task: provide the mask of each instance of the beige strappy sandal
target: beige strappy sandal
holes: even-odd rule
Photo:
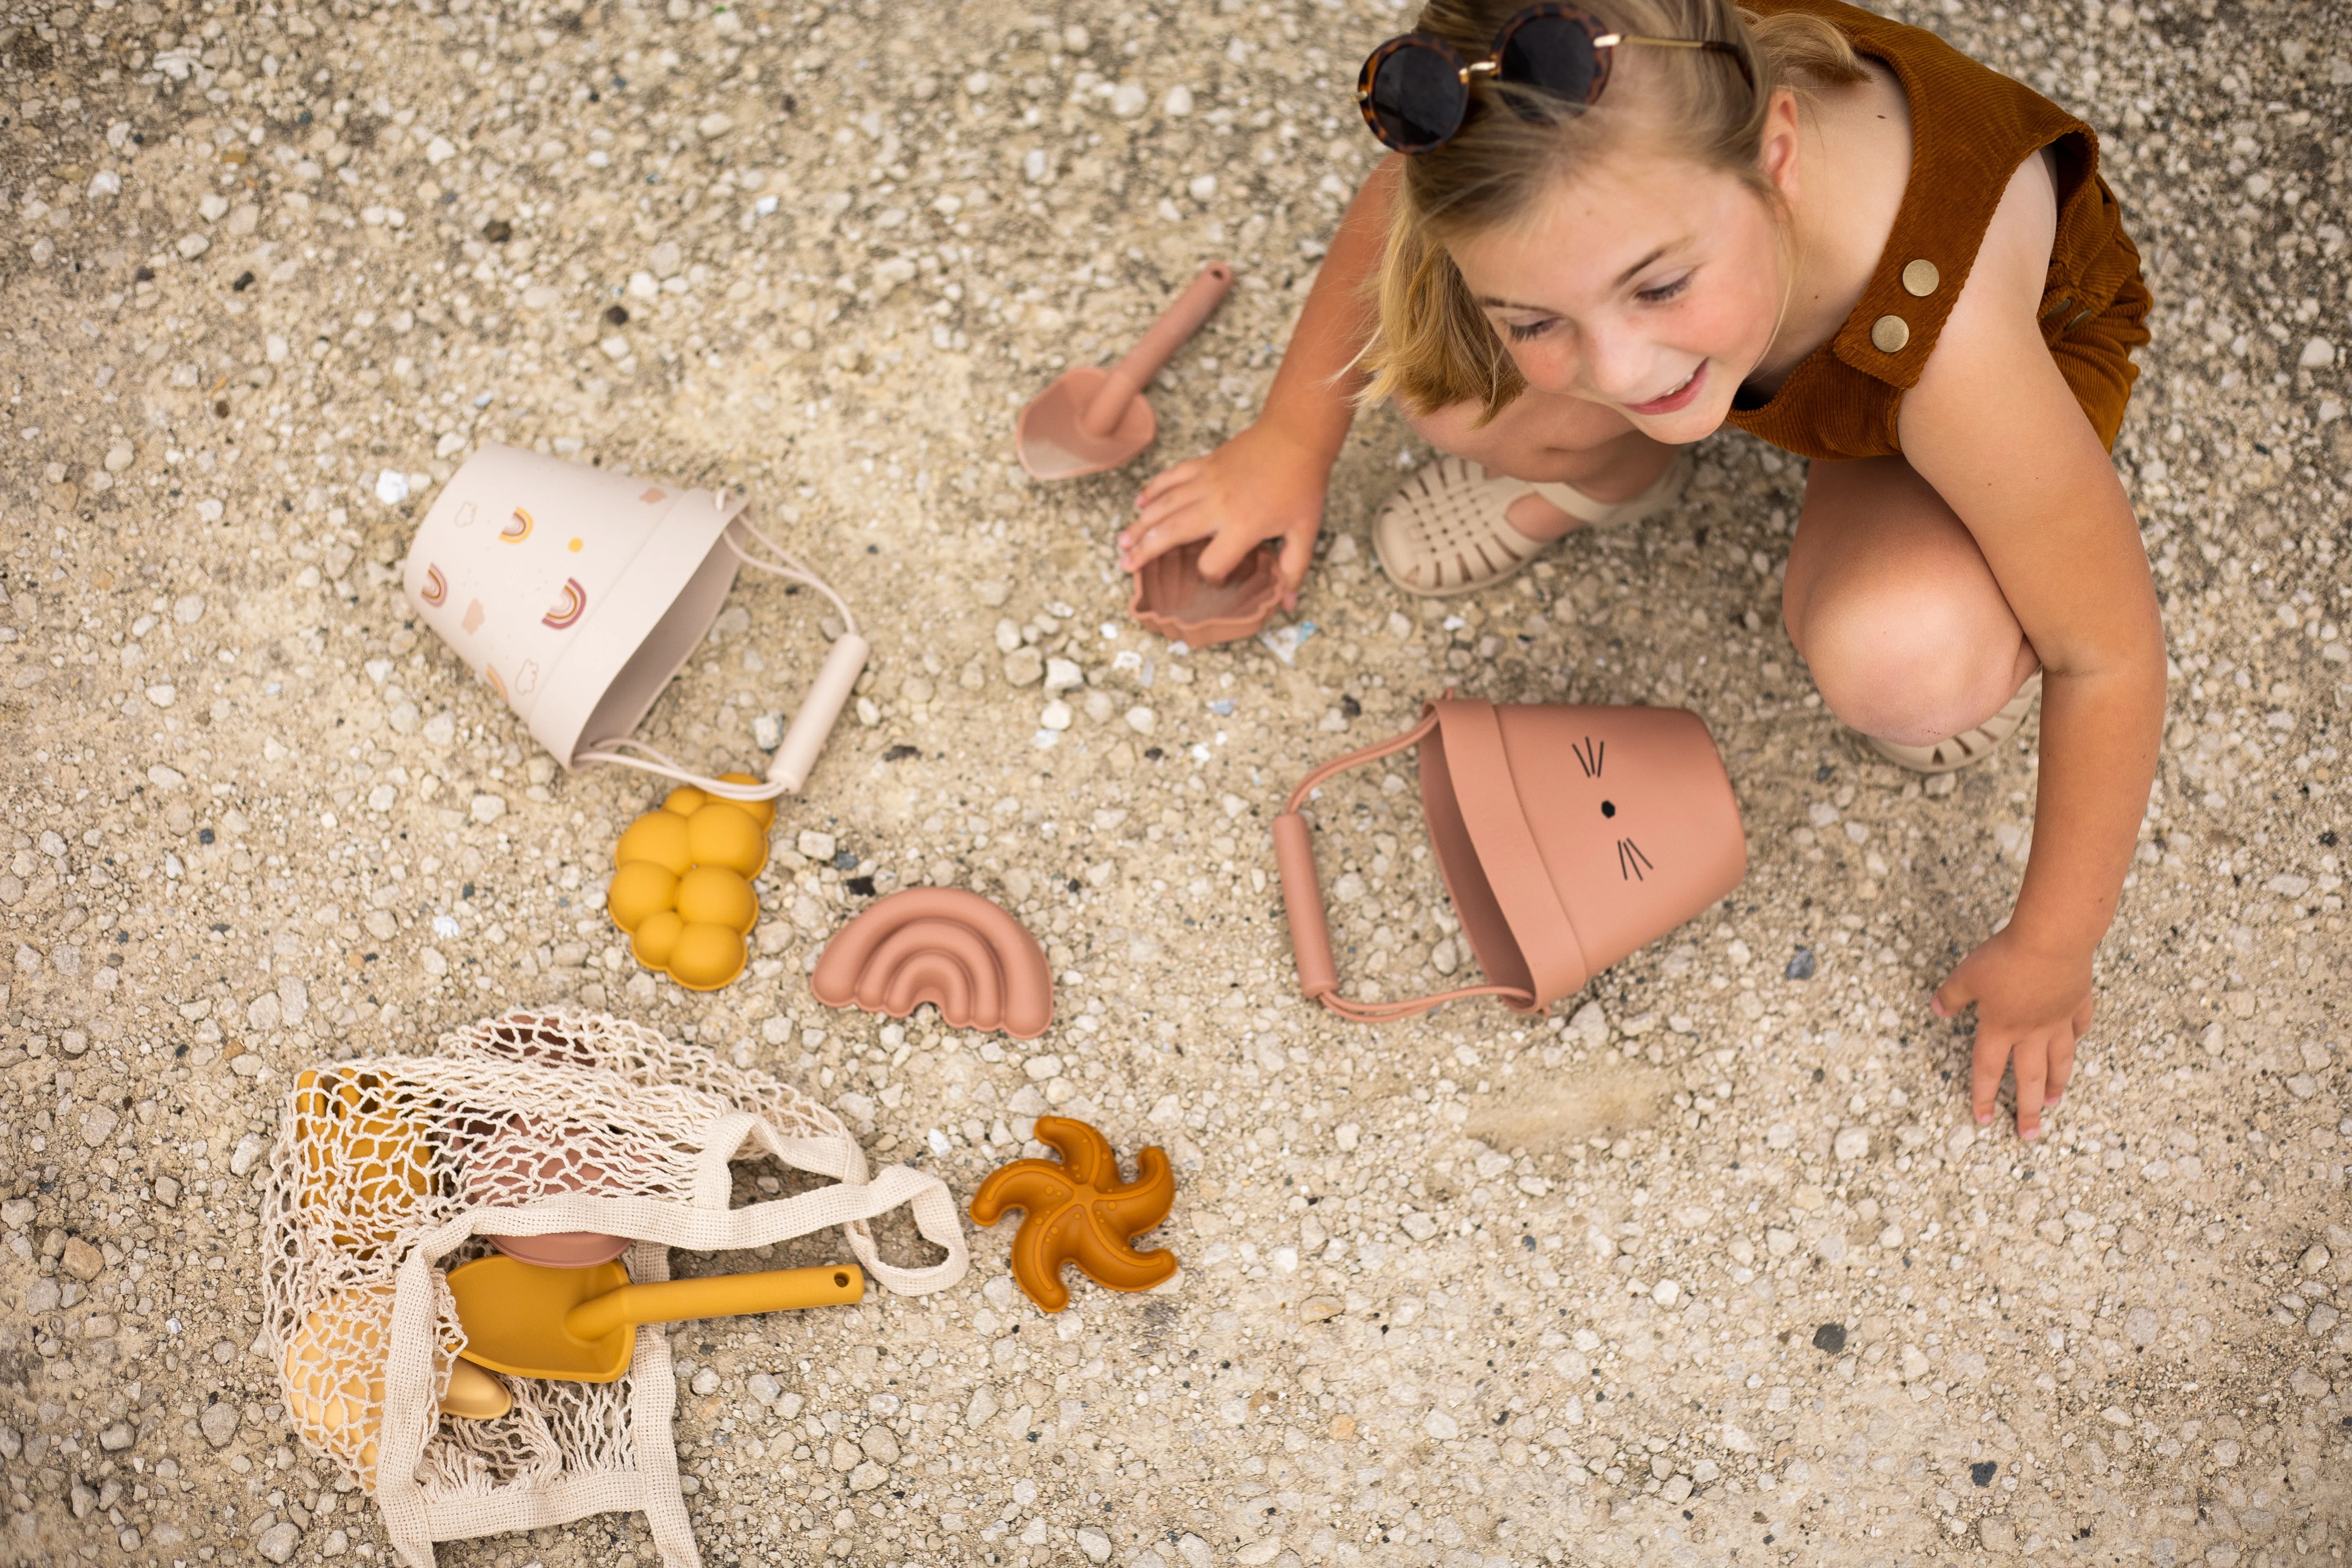
[[[1371,530],[1374,551],[1389,578],[1407,593],[1426,596],[1449,596],[1474,592],[1510,577],[1557,541],[1534,540],[1509,524],[1507,510],[1520,498],[1533,493],[1590,527],[1622,526],[1643,521],[1677,500],[1693,470],[1687,451],[1677,451],[1661,476],[1641,494],[1622,502],[1601,502],[1566,483],[1537,483],[1490,473],[1479,465],[1448,455],[1409,477],[1381,509]]]
[[[1928,774],[1951,773],[1990,755],[2020,729],[2042,687],[2042,674],[2037,669],[2005,705],[1983,723],[1930,746],[1907,745],[1868,735],[1864,737],[1879,755],[1909,770]]]

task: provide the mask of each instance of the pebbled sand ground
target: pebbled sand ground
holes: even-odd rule
[[[1177,1158],[1179,1289],[1040,1316],[1006,1289],[1001,1228],[956,1290],[837,1315],[682,1328],[679,1439],[701,1551],[712,1563],[2340,1563],[2349,1542],[2347,1450],[2343,735],[2347,721],[2346,137],[2352,66],[2334,9],[2305,4],[1898,7],[2093,118],[2160,304],[2118,462],[2147,524],[2177,663],[2166,754],[2076,1090],[2042,1146],[1971,1135],[1961,1094],[1967,1037],[1927,1011],[1929,986],[2006,910],[2032,837],[2032,735],[1942,791],[1874,763],[1819,708],[1775,613],[1801,469],[1742,437],[1712,439],[1681,510],[1637,533],[1572,542],[1509,588],[1427,609],[1389,590],[1361,542],[1365,520],[1417,448],[1386,413],[1359,423],[1288,662],[1260,643],[1181,655],[1127,624],[1108,542],[1147,466],[1048,490],[1010,462],[1011,415],[1058,367],[1110,354],[1203,259],[1233,258],[1242,286],[1153,392],[1168,460],[1247,422],[1331,224],[1371,152],[1346,95],[1357,59],[1402,14],[1370,4],[688,7],[0,5],[1,917],[1,1550],[27,1563],[386,1561],[373,1511],[290,1436],[257,1335],[257,1163],[291,1072],[330,1055],[407,1048],[495,1009],[558,999],[618,1012],[796,1079],[965,1196],[1050,1102]],[[655,794],[611,771],[563,776],[406,610],[392,570],[436,480],[496,440],[756,493],[761,517],[851,595],[878,645],[859,707],[780,826],[752,975],[704,997],[639,974],[598,907],[613,837]],[[1737,895],[1533,1026],[1481,1004],[1379,1030],[1336,1024],[1293,994],[1265,824],[1308,763],[1393,731],[1445,684],[1493,698],[1688,703],[1721,740],[1746,812],[1753,868]],[[1051,945],[1064,1021],[1034,1048],[817,1007],[804,971],[866,879],[970,885],[1014,907]],[[1321,811],[1346,973],[1391,996],[1466,973],[1409,781],[1375,773],[1329,791]],[[646,732],[709,767],[752,763],[822,653],[810,600],[747,583]],[[445,1562],[508,1568],[651,1562],[641,1523],[614,1517],[444,1548]]]

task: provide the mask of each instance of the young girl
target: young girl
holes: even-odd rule
[[[1409,594],[1461,594],[1498,583],[1569,531],[1646,518],[1675,499],[1687,464],[1679,450],[1728,422],[1811,461],[1782,597],[1786,627],[1831,709],[1887,756],[1925,772],[1961,766],[2015,732],[2038,689],[2043,702],[2037,834],[2012,919],[1957,966],[1933,996],[1939,1016],[1978,1006],[1972,1102],[1983,1126],[2013,1058],[2017,1130],[2030,1140],[2063,1094],[2092,1010],[2092,957],[2113,916],[2153,776],[2163,720],[2165,661],[2158,612],[2136,521],[2107,457],[2123,416],[2149,300],[2086,125],[1934,37],[1832,0],[1431,0],[1416,33],[1387,43],[1367,61],[1358,93],[1370,128],[1394,151],[1360,190],[1337,234],[1258,422],[1215,451],[1156,477],[1120,546],[1127,566],[1204,537],[1203,571],[1220,575],[1268,539],[1294,594],[1309,563],[1328,480],[1357,402],[1391,396],[1444,458],[1411,479],[1376,520],[1372,540],[1387,574]]]

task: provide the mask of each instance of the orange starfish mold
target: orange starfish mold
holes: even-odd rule
[[[1062,1163],[1028,1158],[1002,1167],[982,1180],[970,1208],[979,1226],[991,1227],[1012,1208],[1025,1211],[1012,1248],[1012,1273],[1023,1290],[1048,1314],[1064,1310],[1070,1297],[1060,1275],[1065,1263],[1075,1263],[1087,1277],[1109,1289],[1131,1292],[1150,1289],[1175,1275],[1179,1260],[1171,1251],[1137,1252],[1129,1240],[1162,1223],[1172,1206],[1176,1183],[1166,1152],[1157,1146],[1146,1147],[1137,1155],[1138,1180],[1121,1183],[1117,1159],[1103,1134],[1087,1123],[1066,1118],[1040,1117],[1034,1136],[1061,1152]]]

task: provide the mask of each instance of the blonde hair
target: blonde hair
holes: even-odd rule
[[[1436,150],[1406,158],[1376,287],[1377,329],[1358,363],[1370,374],[1364,402],[1393,396],[1418,414],[1475,400],[1489,421],[1525,390],[1525,381],[1454,264],[1445,241],[1512,223],[1560,178],[1605,156],[1629,128],[1647,136],[1650,148],[1736,175],[1777,205],[1778,195],[1758,164],[1762,137],[1774,93],[1859,80],[1865,75],[1849,42],[1827,20],[1797,12],[1759,18],[1726,0],[1579,0],[1607,28],[1628,35],[1721,41],[1736,46],[1754,75],[1752,87],[1731,58],[1713,51],[1626,47],[1617,55],[1609,91],[1591,108],[1573,107],[1538,92],[1482,79],[1462,133]],[[1527,0],[1428,0],[1416,28],[1445,37],[1470,59],[1485,58],[1496,32]]]

